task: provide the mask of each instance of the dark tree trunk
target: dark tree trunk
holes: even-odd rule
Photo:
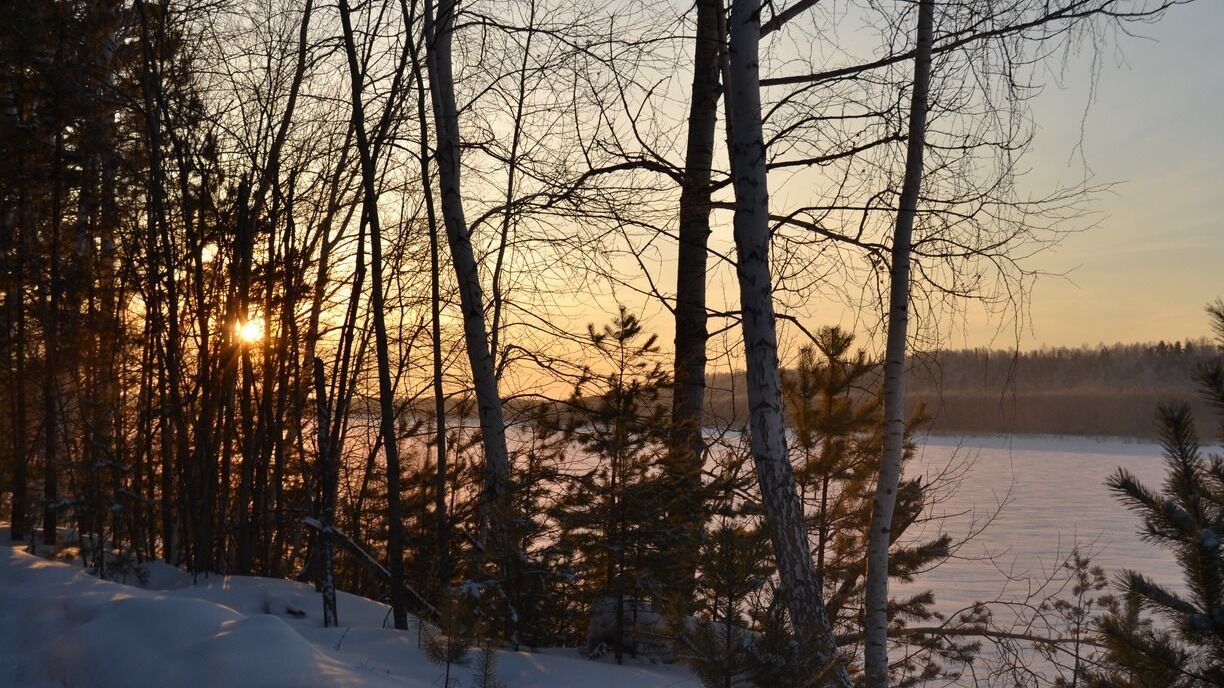
[[[374,324],[381,416],[380,428],[386,460],[388,517],[388,570],[390,574],[391,600],[395,629],[407,629],[407,609],[403,583],[403,529],[400,499],[400,465],[395,423],[394,394],[390,373],[388,337],[385,322],[385,304],[383,290],[381,232],[378,213],[375,164],[365,129],[365,117],[362,102],[362,82],[347,0],[340,0],[339,5],[350,77],[353,123],[362,172],[364,218],[370,229],[370,264],[372,285],[371,306]]]
[[[63,147],[62,134],[56,133],[52,175],[51,230],[48,252],[49,267],[46,309],[43,326],[44,342],[43,437],[44,453],[43,490],[43,542],[53,547],[56,543],[58,496],[57,446],[58,436],[58,376],[60,337],[60,314],[62,290],[60,247],[62,215],[61,197],[62,193],[62,165]]]
[[[162,165],[162,114],[164,110],[158,60],[153,39],[154,30],[144,0],[136,0],[134,4],[139,24],[141,56],[141,80],[149,170],[147,184],[146,278],[148,282],[148,313],[152,338],[161,353],[166,379],[162,388],[162,410],[169,420],[173,430],[162,434],[173,438],[173,449],[163,440],[163,504],[167,503],[175,477],[186,483],[178,495],[193,508],[186,511],[186,522],[180,517],[185,513],[180,509],[170,524],[165,524],[165,556],[173,556],[174,528],[180,521],[197,531],[191,535],[206,535],[207,512],[200,505],[210,501],[204,478],[208,473],[203,461],[195,461],[194,471],[185,466],[190,451],[185,406],[181,391],[181,343],[176,282],[171,265],[173,255],[166,216],[164,172]],[[191,556],[193,571],[198,572],[208,567],[207,552],[201,550],[202,541],[197,536]],[[158,21],[168,21],[163,14]],[[160,341],[164,332],[166,336],[165,342]]]
[[[7,327],[11,338],[10,369],[8,375],[11,410],[11,443],[13,463],[10,533],[12,541],[22,541],[26,536],[29,500],[28,491],[29,448],[26,443],[27,411],[25,368],[26,348],[25,307],[21,296],[24,292],[25,242],[26,221],[29,217],[28,197],[18,201],[19,212],[11,239],[11,268],[5,298]]]
[[[322,562],[321,590],[324,610],[323,622],[325,627],[338,626],[338,618],[334,572],[333,550],[330,538],[330,531],[334,527],[337,486],[337,458],[332,449],[329,434],[330,424],[323,361],[315,357],[313,365],[317,412],[316,419],[318,444],[317,448],[319,478],[321,485],[320,531],[317,538]]]
[[[711,179],[720,84],[720,57],[724,41],[722,0],[698,0],[692,97],[689,116],[684,180],[680,195],[675,316],[674,385],[671,440],[667,470],[673,483],[674,497],[667,516],[676,536],[674,580],[669,582],[669,594],[684,605],[691,601],[704,515],[701,477],[705,446],[703,438],[707,339],[706,280],[711,208]]]

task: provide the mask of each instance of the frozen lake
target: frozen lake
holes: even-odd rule
[[[1143,541],[1138,534],[1139,518],[1125,509],[1103,483],[1121,465],[1155,488],[1163,481],[1163,463],[1160,445],[1123,440],[1067,437],[929,437],[907,470],[910,476],[923,475],[934,481],[947,466],[968,463],[954,493],[933,509],[932,516],[943,517],[942,528],[957,539],[985,527],[959,548],[955,557],[923,576],[916,588],[933,588],[942,611],[952,611],[978,600],[1011,599],[1027,595],[1030,580],[1046,578],[1051,569],[1059,567],[1076,544],[1110,574],[1125,568],[1135,568],[1163,583],[1180,587],[1173,555]],[[928,533],[940,522],[927,524]]]
[[[1062,625],[1052,614],[1034,620],[1035,606],[1059,591],[1067,573],[1060,568],[1077,545],[1111,580],[1123,569],[1132,568],[1173,589],[1183,588],[1172,554],[1143,541],[1139,535],[1140,521],[1105,486],[1106,479],[1122,466],[1148,485],[1159,489],[1164,477],[1164,461],[1159,444],[1123,439],[1039,436],[920,437],[916,456],[906,469],[907,477],[922,476],[939,498],[920,527],[916,525],[911,534],[924,540],[944,531],[961,543],[951,558],[920,574],[914,584],[892,584],[894,596],[929,590],[935,593],[937,610],[949,618],[981,601],[992,609],[994,629],[1049,637]],[[1048,662],[1030,655],[1026,662],[1041,678],[1029,674],[1020,685],[1049,685],[1057,672]],[[1003,685],[1003,676],[965,677],[952,685]],[[571,468],[587,468],[583,454],[575,451]],[[995,653],[987,643],[981,658],[988,664]],[[935,620],[917,625],[937,625]],[[1069,598],[1069,589],[1059,596]]]
[[[907,472],[937,482],[953,467],[955,490],[934,507],[924,533],[931,536],[941,529],[958,539],[973,534],[949,559],[911,584],[893,586],[894,595],[932,589],[938,610],[949,616],[978,602],[990,603],[996,629],[1049,636],[1061,623],[1049,613],[1040,618],[1033,605],[1059,590],[1059,582],[1048,583],[1076,545],[1113,580],[1119,570],[1132,568],[1173,589],[1183,589],[1173,555],[1146,542],[1138,535],[1139,517],[1124,508],[1103,483],[1119,467],[1125,467],[1146,484],[1158,489],[1164,478],[1164,463],[1160,445],[1127,440],[1068,437],[932,437],[925,438]],[[990,674],[996,652],[987,644],[983,649],[984,664],[954,683],[958,686],[1001,685],[1017,678],[1020,685],[1046,686],[1060,673],[1051,663],[1026,652],[1026,665],[1035,672],[1022,677]]]
[[[909,590],[934,589],[940,611],[952,612],[979,601],[1026,596],[1032,579],[1044,579],[1063,562],[1076,544],[1111,576],[1123,568],[1135,568],[1161,583],[1181,587],[1172,554],[1143,541],[1137,534],[1141,522],[1104,487],[1106,478],[1123,466],[1150,486],[1160,487],[1165,471],[1159,444],[1126,439],[1061,436],[976,436],[958,437],[934,435],[921,438],[915,459],[906,467],[906,477],[922,476],[941,496],[919,534],[930,537],[941,529],[963,543],[952,558],[922,576]],[[574,452],[572,469],[587,468],[580,452]],[[511,441],[526,442],[526,434],[511,432]]]
[[[1044,636],[1056,635],[1064,625],[1054,614],[1039,611],[1039,604],[1052,595],[1071,598],[1062,565],[1076,546],[1106,572],[1111,582],[1119,571],[1130,567],[1176,590],[1182,587],[1172,554],[1141,540],[1139,517],[1125,509],[1103,483],[1120,467],[1125,467],[1147,485],[1159,488],[1164,478],[1164,463],[1160,445],[1127,440],[1068,437],[932,437],[925,438],[906,472],[934,482],[943,499],[933,508],[923,534],[929,537],[941,530],[964,542],[949,559],[910,584],[892,586],[894,595],[930,590],[936,595],[936,609],[950,617],[980,601],[989,604],[995,629]],[[1021,647],[1028,670],[1022,676],[991,674],[999,653],[987,642],[977,667],[951,686],[1052,685],[1055,676],[1071,677],[1065,670],[1066,655],[1059,655],[1063,670],[1033,654],[1027,644]]]
[[[956,552],[956,556],[923,575],[919,583],[936,591],[942,609],[954,609],[974,601],[998,598],[1007,575],[1017,578],[1043,575],[1061,564],[1076,544],[1111,575],[1122,568],[1137,568],[1161,583],[1180,585],[1172,555],[1141,540],[1137,533],[1141,522],[1104,487],[1106,478],[1123,466],[1152,488],[1162,485],[1165,464],[1159,444],[1128,439],[1061,436],[933,436],[919,437],[917,455],[906,468],[906,477],[923,476],[925,483],[935,482],[942,501],[933,508],[922,534],[930,536],[940,528],[960,541],[975,532]],[[366,440],[355,455],[363,461],[374,436],[375,421],[369,419],[369,434],[352,433]],[[513,448],[524,449],[531,440],[521,428],[508,433]],[[410,441],[404,445],[410,463],[428,450]],[[589,468],[581,452],[571,452],[571,471]],[[728,431],[723,441],[734,442],[738,435]],[[472,418],[463,425],[474,431],[476,423]]]

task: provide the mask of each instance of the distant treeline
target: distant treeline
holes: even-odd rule
[[[912,356],[907,391],[912,410],[924,403],[932,416],[931,431],[944,434],[1003,434],[1108,436],[1157,439],[1156,409],[1160,404],[1178,400],[1189,402],[1197,420],[1200,437],[1207,439],[1220,435],[1206,403],[1199,396],[1195,375],[1204,363],[1224,354],[1206,339],[1184,341],[1055,348],[1016,352],[978,348],[927,352]],[[747,401],[743,373],[713,375],[708,382],[710,425],[737,428],[747,417]],[[543,404],[535,398],[506,402],[507,419],[516,425],[543,411],[551,415],[566,414],[570,404],[564,400]],[[449,398],[447,409],[452,418],[474,418],[474,399],[461,395]],[[400,400],[400,405],[415,412],[401,418],[406,433],[412,418],[427,418],[432,411],[426,401]],[[377,399],[357,395],[350,406],[356,416],[378,417]],[[879,390],[878,368],[861,389],[863,395]],[[661,392],[661,403],[669,405],[668,390]]]
[[[1200,436],[1213,439],[1218,433],[1205,404],[1199,398],[1194,372],[1206,362],[1223,354],[1217,347],[1206,340],[1181,341],[1070,348],[1046,348],[1021,353],[984,349],[948,350],[915,355],[910,371],[908,394],[913,404],[925,403],[933,415],[932,430],[939,433],[992,434],[1006,433],[1116,436],[1152,439],[1158,435],[1154,412],[1159,404],[1175,400],[1189,401],[1198,421]],[[746,399],[742,373],[717,375],[711,380],[712,412],[720,418],[746,418]]]

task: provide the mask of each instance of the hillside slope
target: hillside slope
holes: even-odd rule
[[[12,546],[0,546],[0,685],[29,688],[425,688],[442,686],[442,672],[417,648],[418,632],[387,629],[388,606],[366,599],[341,593],[338,606],[342,627],[323,629],[320,598],[310,586],[277,579],[216,576],[193,586],[191,576],[163,564],[151,563],[146,589],[97,579],[73,565],[41,559]],[[643,664],[622,666],[585,659],[576,650],[560,649],[535,653],[498,651],[497,678],[508,688],[695,688],[700,684],[681,667]],[[452,675],[452,685],[471,686],[470,676],[462,669]]]

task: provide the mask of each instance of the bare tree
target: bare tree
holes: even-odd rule
[[[391,601],[395,629],[407,629],[407,609],[403,581],[403,516],[400,503],[400,472],[399,443],[396,431],[395,393],[391,378],[385,312],[382,240],[378,205],[377,172],[366,129],[362,90],[363,76],[359,66],[349,7],[346,0],[341,0],[339,5],[351,85],[353,127],[361,165],[363,188],[363,219],[370,229],[371,304],[378,372],[379,403],[381,412],[380,433],[382,440],[387,472],[388,570],[390,575]]]
[[[510,467],[502,405],[484,318],[484,301],[470,229],[465,220],[461,184],[459,117],[455,99],[451,49],[457,10],[456,0],[441,0],[434,15],[433,3],[427,1],[424,18],[426,53],[434,118],[441,209],[460,295],[465,341],[476,398],[485,456],[483,495],[481,502],[481,543],[505,568],[512,560],[514,546],[509,536],[511,514],[509,501]]]
[[[426,68],[421,63],[421,52],[414,38],[414,15],[418,6],[415,1],[409,11],[406,0],[401,0],[401,8],[405,17],[405,34],[412,63],[412,73],[415,84],[418,137],[417,158],[429,240],[431,357],[432,373],[431,385],[434,407],[434,446],[436,461],[434,484],[435,538],[435,572],[439,586],[445,586],[450,576],[449,552],[450,542],[450,526],[447,502],[448,457],[446,396],[444,390],[444,375],[441,314],[443,306],[442,302],[439,227],[432,179],[426,84],[424,79]]]
[[[818,663],[836,685],[850,687],[850,679],[840,659],[822,597],[822,583],[808,550],[806,531],[789,455],[782,407],[777,338],[769,257],[770,218],[765,145],[762,128],[759,66],[760,0],[733,0],[729,23],[729,74],[726,89],[730,114],[728,142],[734,179],[735,201],[734,229],[746,364],[751,446],[780,580],[794,629],[803,640],[813,643]]]
[[[670,516],[672,526],[681,533],[674,594],[685,600],[691,597],[692,580],[703,522],[704,501],[701,494],[701,476],[705,451],[703,434],[708,334],[706,292],[711,210],[711,182],[723,55],[726,38],[724,10],[722,0],[700,0],[695,4],[697,13],[693,73],[683,180],[679,203],[679,224],[677,242],[677,281],[675,303],[674,389],[672,405],[672,426],[667,469],[673,474],[676,495]]]
[[[315,357],[313,365],[316,400],[317,447],[319,472],[322,485],[322,502],[320,513],[319,545],[321,549],[323,572],[322,578],[323,618],[324,627],[338,626],[333,549],[330,539],[330,531],[334,526],[337,477],[336,455],[331,448],[329,411],[323,361]]]
[[[894,538],[892,527],[905,444],[905,369],[909,308],[910,256],[913,229],[922,178],[927,105],[930,80],[935,0],[921,0],[919,4],[916,39],[917,47],[911,100],[905,172],[891,253],[889,313],[884,369],[884,444],[870,526],[867,554],[864,669],[868,688],[885,688],[889,685],[888,660],[888,572],[889,550]]]

